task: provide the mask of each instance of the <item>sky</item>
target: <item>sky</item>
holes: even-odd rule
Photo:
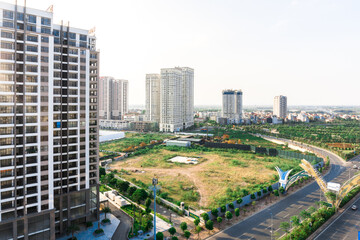
[[[68,0],[27,0],[27,6],[44,10],[53,3],[55,24],[61,20],[70,21],[71,26],[87,29],[96,26],[97,47],[100,51],[100,75],[130,80],[129,105],[145,104],[145,73],[159,73],[161,68],[184,66],[195,68],[195,105],[221,105],[221,90],[226,89],[242,89],[244,105],[271,105],[275,95],[287,95],[289,105],[360,105],[360,1],[355,0],[236,0]],[[22,4],[22,0],[17,1]]]

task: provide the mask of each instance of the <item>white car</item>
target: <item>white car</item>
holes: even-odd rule
[[[354,205],[350,208],[355,211],[357,210],[357,206],[355,205]]]

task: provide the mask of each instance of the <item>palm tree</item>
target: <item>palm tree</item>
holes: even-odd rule
[[[109,207],[105,207],[103,210],[103,211],[105,214],[105,219],[107,219],[106,215],[107,213],[111,213],[111,209]]]
[[[68,232],[71,232],[72,238],[70,239],[74,239],[74,234],[75,232],[80,230],[79,226],[73,223],[74,224],[72,224],[67,228]]]

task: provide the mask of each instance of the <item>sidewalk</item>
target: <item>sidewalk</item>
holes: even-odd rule
[[[102,240],[110,240],[115,232],[120,222],[116,217],[111,214],[107,213],[107,218],[110,219],[111,223],[112,224],[104,226],[100,224],[100,229],[101,227],[104,231],[105,235],[98,237],[95,238],[93,234],[94,232],[98,227],[98,222],[93,222],[93,226],[90,228],[85,229],[84,227],[80,229],[81,230],[77,232],[73,235],[79,240],[87,240],[91,239]],[[66,240],[70,238],[71,238],[71,234],[68,235],[58,239],[59,240]],[[100,215],[100,221],[104,219],[106,214],[102,213]]]

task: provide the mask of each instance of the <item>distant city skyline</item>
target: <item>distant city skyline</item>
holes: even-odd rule
[[[271,105],[275,95],[286,95],[289,99],[288,105],[359,105],[358,95],[360,70],[360,45],[360,32],[357,24],[360,20],[360,2],[355,0],[345,1],[304,0],[280,1],[197,0],[170,1],[162,0],[148,1],[144,0],[134,1],[127,0],[121,1],[109,0],[104,4],[94,0],[87,1],[85,6],[83,1],[57,0],[27,0],[28,7],[44,9],[54,3],[55,19],[57,23],[61,20],[70,21],[70,25],[86,29],[96,26],[97,45],[101,51],[100,76],[116,76],[123,79],[128,79],[130,84],[129,104],[145,104],[145,92],[144,77],[146,73],[157,72],[161,67],[191,66],[196,70],[194,96],[195,105],[221,105],[221,89],[231,88],[242,89],[244,93],[244,105]],[[178,37],[175,29],[186,29],[185,33]],[[78,9],[87,10],[78,15]]]

